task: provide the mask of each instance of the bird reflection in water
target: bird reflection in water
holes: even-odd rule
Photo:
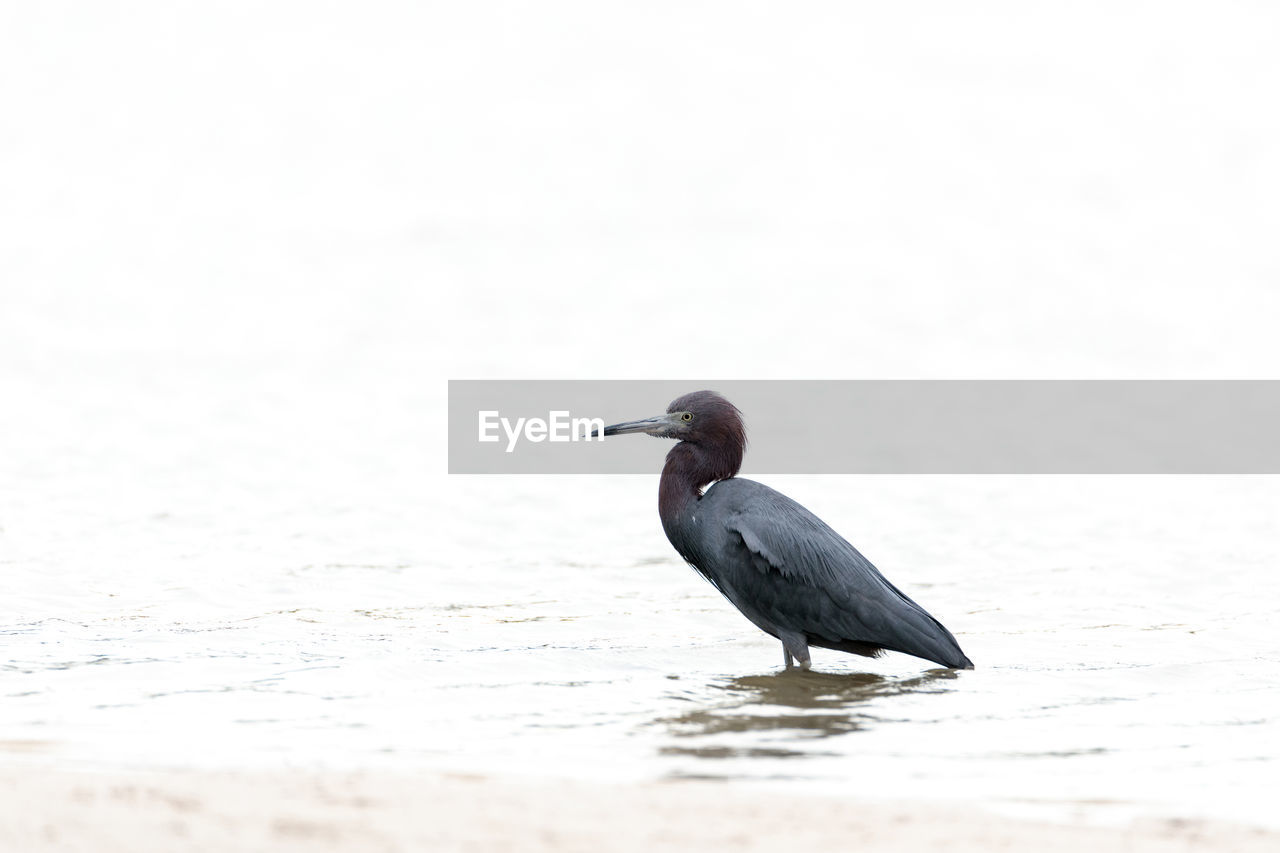
[[[813,741],[858,731],[890,719],[866,710],[871,702],[908,694],[949,693],[948,682],[958,678],[953,669],[936,669],[908,679],[867,673],[826,673],[794,669],[772,674],[721,679],[708,686],[718,694],[696,710],[654,721],[682,743],[661,747],[660,754],[708,759],[757,758],[795,758],[831,756],[839,753],[809,748]],[[723,742],[735,735],[762,734],[769,744],[727,745]],[[700,739],[714,739],[717,743],[697,744]]]

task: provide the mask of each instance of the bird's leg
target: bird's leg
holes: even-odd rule
[[[810,658],[807,641],[803,635],[795,632],[784,632],[779,635],[784,647],[784,657],[788,670],[793,666],[793,658],[799,662],[799,667],[806,672],[810,669]]]

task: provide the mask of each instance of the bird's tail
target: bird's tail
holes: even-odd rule
[[[920,619],[916,620],[914,635],[904,648],[899,648],[894,650],[933,661],[949,668],[964,669],[974,669],[973,662],[964,654],[953,634],[936,619],[921,609],[917,609]]]

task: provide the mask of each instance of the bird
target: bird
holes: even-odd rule
[[[669,405],[665,414],[603,427],[593,437],[645,434],[678,441],[666,456],[659,484],[659,515],[665,534],[678,553],[756,626],[782,643],[785,669],[811,669],[810,646],[875,657],[892,650],[956,669],[974,668],[950,631],[886,578],[855,547],[804,506],[764,484],[737,476],[745,454],[746,434],[741,411],[721,395],[705,389],[680,396]]]

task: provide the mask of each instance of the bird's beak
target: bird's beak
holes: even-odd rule
[[[592,437],[620,435],[634,433],[645,433],[651,435],[662,436],[664,431],[676,423],[676,416],[672,414],[664,414],[644,419],[620,423],[606,427],[601,431],[594,432]]]

